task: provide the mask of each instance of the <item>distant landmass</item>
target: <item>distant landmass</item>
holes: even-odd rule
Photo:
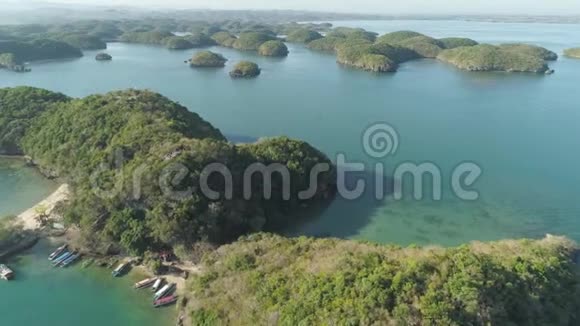
[[[195,16],[204,21],[243,20],[270,23],[302,22],[311,21],[362,20],[447,20],[518,23],[549,23],[580,24],[580,15],[566,15],[562,16],[552,15],[463,15],[459,14],[447,15],[415,15],[367,13],[343,13],[300,10],[212,10],[190,9],[186,10],[158,9],[148,9],[125,6],[96,6],[76,4],[72,5],[37,3],[23,5],[17,2],[9,2],[8,5],[4,5],[0,14],[1,24],[44,24],[92,19],[132,19],[155,18],[190,19]]]

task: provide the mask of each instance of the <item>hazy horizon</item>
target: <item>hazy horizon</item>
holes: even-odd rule
[[[467,2],[456,0],[414,0],[398,1],[360,0],[355,3],[345,0],[320,0],[315,2],[303,0],[297,0],[290,2],[278,0],[223,0],[201,1],[173,0],[85,0],[0,0],[0,4],[7,4],[23,8],[34,5],[63,5],[92,6],[101,7],[105,6],[132,7],[156,9],[202,9],[225,10],[302,10],[347,13],[359,13],[389,15],[430,15],[461,14],[484,15],[488,14],[501,15],[580,15],[580,0],[542,1],[531,3],[525,0],[503,0],[473,1]]]

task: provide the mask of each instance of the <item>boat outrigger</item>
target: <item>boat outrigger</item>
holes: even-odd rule
[[[156,301],[170,294],[175,288],[176,284],[174,283],[168,283],[170,284],[166,284],[165,286],[155,293],[154,298],[155,302]]]
[[[58,248],[52,253],[50,254],[48,259],[51,261],[52,261],[59,256],[67,249],[68,245],[66,244]]]
[[[4,279],[5,280],[10,280],[14,277],[14,273],[7,265],[1,264],[0,265],[0,278]]]
[[[74,263],[82,255],[78,254],[75,254],[73,255],[61,263],[61,267],[66,267]]]
[[[178,297],[174,295],[171,295],[154,301],[153,306],[156,308],[166,306],[174,303],[177,301]]]
[[[128,263],[121,263],[116,269],[112,271],[112,276],[114,277],[118,277],[122,275],[125,271],[129,265]]]
[[[140,289],[152,286],[156,281],[157,283],[158,278],[148,278],[134,284],[134,288],[136,289]]]

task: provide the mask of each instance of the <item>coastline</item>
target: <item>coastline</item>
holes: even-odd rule
[[[39,219],[44,216],[48,217],[50,219],[54,219],[55,208],[60,204],[66,201],[70,198],[70,186],[67,184],[62,184],[50,195],[46,198],[29,209],[19,214],[15,220],[16,223],[22,226],[24,230],[38,230],[43,226],[39,223]]]

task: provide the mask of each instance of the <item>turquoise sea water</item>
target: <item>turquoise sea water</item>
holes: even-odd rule
[[[17,214],[29,208],[33,204],[39,202],[56,189],[57,184],[45,179],[35,170],[24,166],[25,161],[18,159],[0,158],[0,218],[9,215]]]
[[[175,307],[159,310],[154,309],[151,305],[151,292],[146,290],[140,291],[132,289],[132,284],[138,277],[113,278],[108,270],[96,267],[83,269],[78,265],[68,268],[53,268],[47,259],[50,250],[46,243],[41,243],[29,252],[8,262],[16,274],[16,278],[11,282],[0,281],[0,292],[5,299],[0,310],[2,317],[2,325],[52,325],[71,326],[76,325],[99,326],[105,325],[124,326],[142,325],[149,326],[173,325],[172,317]]]
[[[175,51],[149,46],[110,43],[108,51],[114,57],[112,62],[96,62],[91,51],[82,59],[32,64],[32,73],[24,74],[0,71],[0,87],[23,85],[37,86],[77,96],[128,88],[145,88],[157,91],[197,112],[227,135],[257,138],[265,136],[286,135],[306,140],[333,158],[338,153],[344,153],[350,161],[359,160],[369,165],[380,162],[387,166],[387,174],[402,162],[432,162],[441,167],[446,185],[454,166],[465,161],[475,162],[483,168],[483,174],[475,185],[481,196],[476,202],[464,202],[453,197],[447,186],[443,189],[443,201],[394,200],[391,196],[377,202],[370,193],[355,201],[338,199],[320,216],[289,230],[289,234],[327,235],[384,242],[453,245],[473,240],[489,240],[518,237],[540,237],[547,233],[563,234],[580,241],[579,165],[580,161],[580,93],[577,86],[580,73],[580,61],[563,58],[551,65],[557,72],[550,76],[519,74],[463,72],[433,59],[406,63],[394,74],[376,75],[340,67],[333,56],[312,52],[299,45],[290,45],[291,55],[284,59],[268,58],[224,48],[213,48],[230,59],[225,69],[193,70],[183,63],[195,50]],[[431,21],[391,21],[387,22],[343,22],[337,25],[360,26],[379,32],[407,29],[420,31],[436,37],[459,36],[471,37],[481,42],[528,42],[545,46],[561,54],[564,48],[580,46],[580,25],[538,24],[513,24]],[[396,128],[400,141],[396,155],[378,161],[366,155],[361,144],[362,133],[366,127],[378,121],[387,122]],[[92,277],[65,271],[62,281],[85,290],[76,292],[65,286],[51,288],[61,296],[73,295],[83,306],[92,290],[103,295],[86,312],[87,316],[100,316],[100,304],[111,308],[110,314],[119,316],[128,305],[107,306],[119,299],[87,284],[94,281]],[[242,59],[255,60],[264,70],[256,80],[231,80],[227,74],[230,66]],[[25,185],[8,188],[1,182],[0,194],[26,192]],[[23,263],[22,273],[35,273],[36,263]],[[26,286],[31,296],[46,289]],[[48,271],[41,277],[58,277]],[[126,322],[109,325],[134,325]],[[15,310],[16,318],[22,314],[20,310]],[[59,325],[75,325],[62,321]]]

